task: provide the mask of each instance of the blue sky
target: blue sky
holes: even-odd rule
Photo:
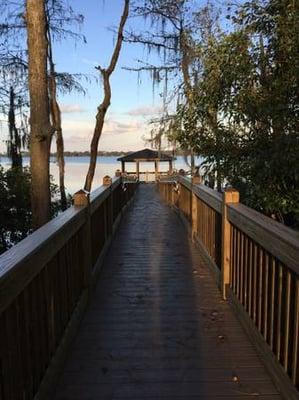
[[[123,70],[122,66],[137,66],[136,60],[146,57],[146,53],[141,46],[124,43],[117,68],[111,79],[112,87],[112,101],[104,131],[99,147],[103,150],[134,150],[144,146],[143,136],[147,136],[148,128],[146,121],[159,111],[161,104],[159,95],[153,96],[151,78],[142,74],[142,83],[138,85],[138,78],[136,73]],[[74,44],[69,41],[55,45],[55,58],[57,70],[99,76],[95,69],[95,65],[107,66],[113,49],[115,34],[108,28],[117,27],[122,12],[123,0],[89,0],[85,1],[79,0],[71,0],[71,4],[76,11],[84,15],[85,19],[81,32],[86,36],[87,44],[81,43]],[[63,124],[66,150],[88,150],[95,119],[96,109],[102,98],[102,84],[93,80],[92,83],[84,84],[89,91],[85,97],[74,93],[70,95],[60,97],[63,113]],[[126,28],[132,27],[136,29],[143,22],[135,19],[130,19]]]

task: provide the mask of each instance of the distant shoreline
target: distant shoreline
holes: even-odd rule
[[[90,152],[86,151],[82,152],[73,151],[75,152],[66,151],[64,154],[65,157],[88,157],[90,156]],[[127,152],[107,151],[100,151],[96,154],[99,156],[120,156],[129,154],[131,152]],[[22,156],[25,157],[29,157],[31,153],[27,152],[22,152]],[[0,153],[0,157],[7,157],[7,153]],[[50,154],[51,157],[54,157],[58,154],[55,152]]]
[[[100,151],[96,154],[99,156],[104,156],[109,157],[107,156],[115,157],[119,157],[130,154],[131,153],[135,151]],[[79,152],[75,151],[66,151],[64,154],[65,157],[89,157],[91,152],[87,151]],[[29,157],[30,153],[28,152],[22,152],[22,156],[25,157]],[[172,151],[166,150],[161,151],[166,154],[172,155]],[[184,155],[184,153],[180,151],[176,151],[176,155]],[[0,157],[7,157],[7,153],[0,153]],[[50,154],[51,158],[56,156],[56,152]]]

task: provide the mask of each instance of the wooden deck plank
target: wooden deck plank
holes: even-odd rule
[[[102,274],[73,346],[57,389],[56,400],[147,399],[205,399],[223,399],[246,400],[254,397],[260,400],[279,400],[280,396],[271,381],[256,352],[227,303],[222,298],[199,251],[189,241],[184,227],[176,214],[161,201],[153,185],[140,185],[134,204],[123,219],[108,255],[105,260]]]

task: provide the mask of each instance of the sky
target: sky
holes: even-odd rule
[[[86,38],[87,43],[81,42],[74,42],[68,39],[54,44],[54,59],[57,72],[65,72],[86,74],[88,81],[81,81],[86,90],[86,96],[74,92],[68,95],[59,94],[59,101],[62,112],[62,125],[66,151],[89,151],[97,109],[103,98],[103,89],[101,83],[100,74],[95,68],[96,66],[107,67],[115,44],[115,35],[123,9],[124,0],[69,0],[69,4],[73,7],[74,11],[84,16],[84,22],[80,31]],[[138,60],[148,61],[152,64],[159,64],[158,56],[152,53],[148,55],[142,45],[123,43],[119,61],[111,78],[112,94],[111,106],[108,112],[98,150],[111,151],[115,150],[120,151],[138,150],[150,144],[145,142],[150,136],[151,127],[148,122],[162,114],[162,88],[156,88],[153,93],[153,86],[150,76],[144,73],[140,76],[135,72],[125,70],[124,67],[139,67]],[[130,16],[126,26],[126,30],[136,32],[144,30],[146,21]],[[0,133],[2,138],[6,136],[7,125],[1,117]],[[0,139],[0,152],[4,152],[6,148],[5,141]],[[189,0],[197,6],[204,4],[205,0]],[[167,87],[171,92],[171,81]],[[145,28],[150,29],[150,25]]]
[[[64,72],[86,74],[87,80],[81,80],[86,91],[86,95],[74,92],[68,95],[59,94],[59,102],[62,112],[62,125],[66,151],[85,151],[89,150],[94,127],[97,108],[103,99],[103,90],[99,73],[95,68],[96,66],[107,67],[109,63],[114,47],[117,28],[122,14],[124,4],[123,0],[68,0],[74,11],[84,16],[84,22],[79,32],[85,36],[87,43],[73,41],[68,39],[61,42],[53,42],[54,49],[53,54],[57,72]],[[144,74],[140,77],[134,72],[124,70],[123,67],[136,67],[138,64],[137,60],[147,60],[147,54],[142,46],[123,43],[119,61],[111,78],[112,94],[111,105],[107,114],[103,132],[99,146],[99,150],[110,151],[124,151],[137,150],[149,145],[145,139],[149,137],[150,128],[147,121],[158,116],[161,111],[161,99],[158,89],[153,96],[153,87],[150,77]],[[6,117],[0,113],[0,152],[6,152],[7,122]],[[129,18],[126,25],[126,29],[141,30],[145,22],[134,18]],[[55,150],[54,144],[51,150]]]
[[[100,80],[94,79],[100,75],[94,66],[100,65],[104,67],[108,65],[115,41],[115,33],[110,29],[117,27],[121,16],[123,5],[123,0],[71,0],[72,7],[78,12],[83,14],[85,19],[81,32],[87,38],[87,44],[66,42],[55,44],[54,54],[57,71],[64,71],[87,74],[92,79],[90,83],[83,83],[88,92],[85,96],[74,93],[70,95],[60,97],[65,145],[65,149],[69,151],[83,151],[89,149],[92,134],[95,122],[96,110],[102,99],[103,92]],[[112,91],[112,100],[98,149],[108,151],[114,150],[121,151],[136,150],[145,147],[144,137],[148,137],[149,127],[147,121],[153,117],[157,116],[161,110],[161,99],[158,92],[153,96],[152,83],[150,77],[145,74],[141,76],[141,81],[139,85],[137,73],[124,70],[123,67],[133,67],[138,64],[137,59],[144,59],[148,56],[142,46],[128,44],[124,43],[118,64],[111,79]],[[129,18],[126,28],[132,27],[135,31],[144,22]]]

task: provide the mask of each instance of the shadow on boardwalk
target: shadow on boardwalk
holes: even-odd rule
[[[124,217],[105,262],[102,274],[76,339],[73,345],[57,390],[56,400],[159,399],[242,399],[279,400],[279,396],[255,351],[229,307],[221,298],[220,294],[202,259],[200,252],[189,242],[185,229],[176,213],[161,201],[153,185],[141,185],[133,205]]]

